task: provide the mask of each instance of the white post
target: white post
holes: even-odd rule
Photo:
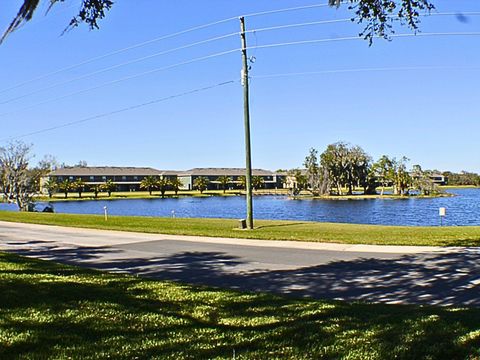
[[[104,215],[105,221],[108,221],[108,217],[107,206],[104,206]]]
[[[443,220],[446,215],[446,208],[444,207],[440,207],[439,210],[439,214],[441,222],[441,226],[443,226]]]

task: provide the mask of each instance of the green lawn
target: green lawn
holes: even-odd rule
[[[290,299],[266,294],[243,293],[150,280],[130,276],[105,273],[0,253],[0,359],[107,359],[232,359],[234,352],[237,359],[480,359],[480,309],[386,305]]]
[[[0,220],[7,221],[78,227],[181,235],[191,235],[221,237],[248,238],[271,240],[289,240],[359,244],[439,246],[480,246],[480,227],[467,226],[463,227],[410,227],[363,225],[293,221],[255,221],[255,231],[237,230],[237,220],[225,219],[197,219],[145,217],[123,217],[111,216],[106,222],[102,216],[91,215],[56,214],[40,213],[27,213],[0,211]]]
[[[40,196],[36,197],[36,200],[41,201],[48,201],[52,202],[63,201],[71,201],[100,200],[137,199],[156,199],[161,198],[161,193],[158,191],[153,191],[151,196],[148,191],[138,191],[134,192],[112,192],[111,196],[104,192],[99,193],[96,199],[93,192],[83,192],[81,199],[78,193],[69,191],[67,199],[63,193],[55,193],[52,197],[44,196]],[[238,196],[244,194],[244,190],[237,189],[235,190],[226,190],[224,193],[223,190],[208,190],[201,193],[196,190],[179,190],[176,195],[174,191],[166,191],[165,197],[199,197],[222,196]],[[288,189],[269,190],[261,189],[253,191],[255,195],[277,194],[282,195],[288,195]]]

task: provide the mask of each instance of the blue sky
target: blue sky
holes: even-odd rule
[[[385,154],[398,157],[405,156],[427,168],[458,171],[465,170],[480,172],[480,159],[476,152],[480,131],[478,89],[480,81],[480,36],[397,38],[392,41],[376,40],[371,48],[366,41],[346,41],[251,50],[249,54],[257,58],[251,70],[251,106],[253,166],[270,169],[300,167],[310,146],[322,150],[329,144],[340,140],[360,145],[375,158]],[[314,1],[192,0],[162,1],[118,1],[96,32],[80,27],[60,37],[62,31],[78,8],[78,2],[68,1],[55,7],[46,18],[40,11],[31,22],[10,36],[0,49],[0,139],[5,139],[223,82],[239,79],[241,66],[240,51],[121,82],[59,99],[63,96],[147,71],[240,47],[240,38],[235,36],[157,57],[58,86],[51,86],[121,63],[214,37],[239,32],[239,22],[235,20],[127,51],[11,89],[21,83],[107,53],[192,27],[239,15],[290,7],[314,4]],[[32,143],[37,158],[50,153],[63,162],[72,164],[84,159],[89,165],[150,166],[162,169],[186,169],[194,167],[244,167],[244,152],[242,86],[237,82],[206,91],[188,95],[130,111],[23,138],[25,142]],[[361,26],[347,22],[343,23],[252,33],[247,37],[250,46],[306,40],[355,36],[362,30]],[[338,10],[327,7],[247,18],[247,29],[258,29],[272,26],[352,17],[345,9]],[[480,16],[469,16],[465,22],[453,16],[434,16],[422,19],[422,32],[480,32]],[[480,12],[479,0],[434,1],[438,12]],[[312,74],[283,77],[261,77],[274,74],[399,67],[414,67],[419,69]],[[2,5],[0,24],[5,28],[18,8],[20,1],[9,1]],[[408,33],[408,28],[398,28],[396,33]]]

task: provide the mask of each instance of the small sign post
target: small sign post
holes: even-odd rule
[[[104,215],[105,221],[108,221],[108,217],[107,206],[104,206]]]
[[[439,213],[441,226],[443,226],[443,220],[446,215],[446,208],[444,207],[440,207],[439,209]]]

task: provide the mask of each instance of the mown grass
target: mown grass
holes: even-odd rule
[[[37,196],[35,200],[48,202],[69,201],[107,200],[136,199],[157,199],[163,197],[159,191],[153,191],[151,195],[148,191],[137,191],[135,192],[112,192],[110,197],[106,192],[100,192],[96,198],[93,192],[83,192],[81,197],[76,192],[69,192],[67,197],[62,193],[55,193],[52,197],[46,196]],[[225,192],[222,190],[207,190],[202,193],[197,190],[181,190],[176,193],[173,191],[166,191],[164,197],[168,198],[185,197],[209,197],[214,196],[227,197],[244,195],[246,191],[237,189],[235,190],[226,190]],[[269,190],[261,189],[253,191],[255,195],[288,195],[288,190],[286,189]]]
[[[107,359],[233,359],[265,359],[480,359],[480,309],[382,305],[284,298],[272,295],[235,292],[106,273],[0,253],[0,359],[7,359]]]
[[[92,215],[28,213],[0,211],[0,220],[5,221],[76,227],[112,230],[182,235],[258,239],[265,240],[288,240],[343,243],[350,244],[401,245],[434,246],[480,246],[480,226],[444,227],[413,227],[364,225],[297,221],[282,221],[260,220],[255,222],[256,229],[252,231],[238,230],[238,220],[226,219],[197,219],[175,218],[110,216],[106,222],[103,216]]]

